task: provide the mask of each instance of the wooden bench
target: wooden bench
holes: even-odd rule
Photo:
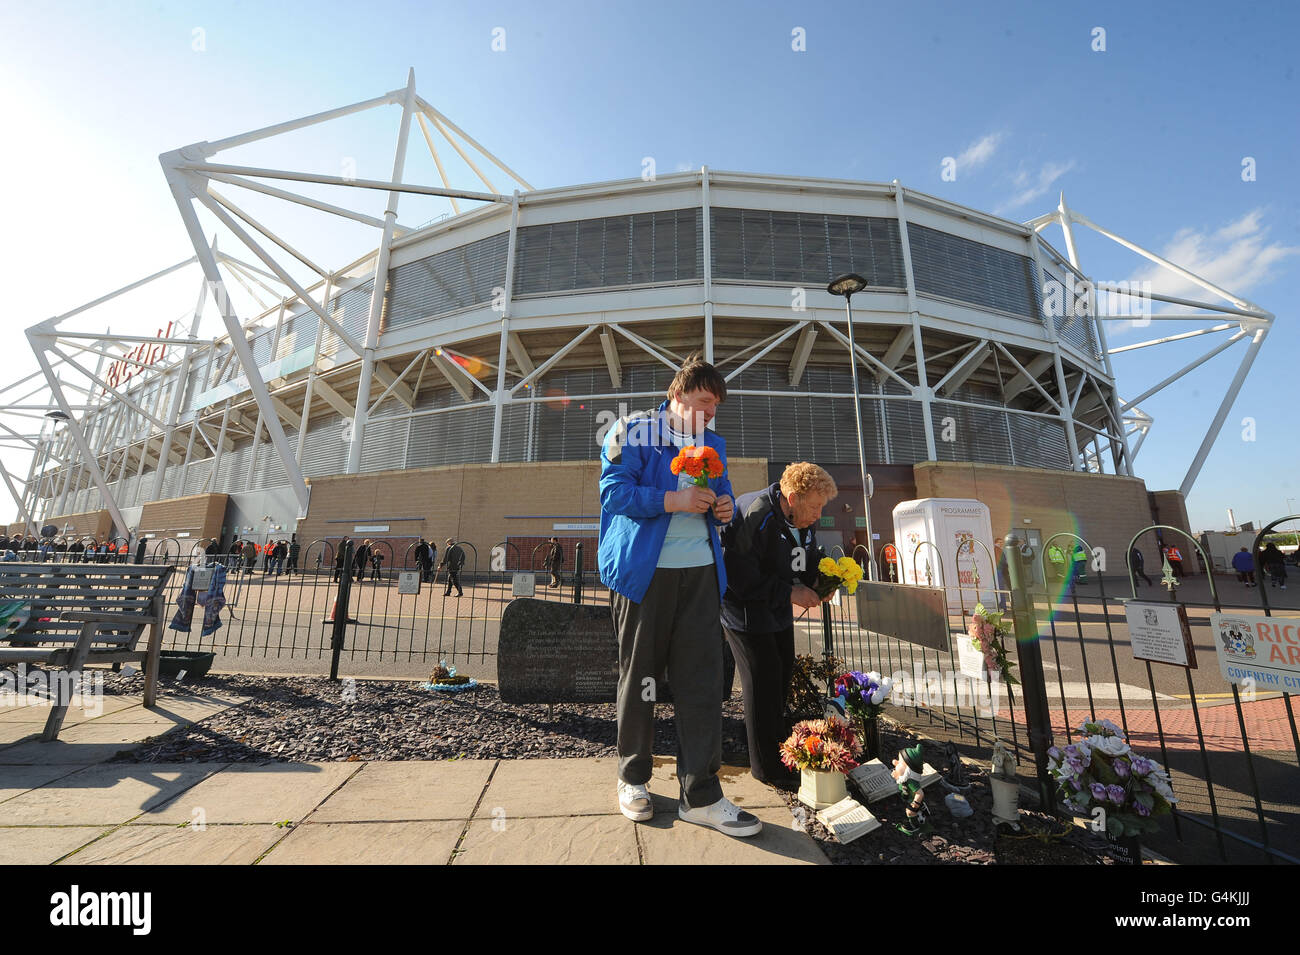
[[[0,664],[25,662],[60,666],[70,673],[80,672],[88,662],[104,663],[139,662],[145,675],[144,706],[152,708],[156,701],[159,658],[165,623],[164,589],[174,569],[169,565],[0,562],[0,602],[17,601],[31,605],[30,618],[14,632],[0,634]],[[70,700],[57,693],[41,741],[56,740]],[[146,650],[136,648],[146,626],[153,627]]]

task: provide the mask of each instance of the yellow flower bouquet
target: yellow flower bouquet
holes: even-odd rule
[[[844,556],[837,560],[830,557],[823,557],[818,564],[820,578],[814,589],[821,598],[827,596],[843,585],[849,595],[855,594],[859,582],[864,578],[864,570],[852,557]]]

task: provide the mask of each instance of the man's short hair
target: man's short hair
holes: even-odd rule
[[[666,395],[670,400],[682,394],[698,390],[707,390],[716,396],[719,402],[725,401],[727,396],[727,387],[723,376],[710,364],[702,360],[702,356],[698,351],[688,356],[670,384]]]
[[[785,495],[798,494],[804,495],[811,494],[825,495],[827,501],[834,499],[838,493],[837,486],[829,474],[822,468],[810,462],[797,462],[787,466],[780,479],[780,489]]]

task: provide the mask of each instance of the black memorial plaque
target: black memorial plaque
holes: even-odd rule
[[[498,651],[498,682],[501,701],[509,703],[610,703],[616,700],[618,674],[618,652],[609,608],[605,606],[579,605],[529,598],[518,598],[511,601],[502,613]]]
[[[530,598],[516,598],[503,610],[499,636],[497,674],[501,701],[508,703],[615,703],[619,672],[617,644],[610,609],[604,606],[580,605]],[[724,672],[721,700],[730,699],[736,664],[719,632],[723,652]],[[655,702],[672,703],[671,691],[666,678],[659,679]]]

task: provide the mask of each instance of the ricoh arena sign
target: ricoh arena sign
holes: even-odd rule
[[[109,367],[105,379],[110,387],[119,388],[145,366],[151,366],[160,362],[165,354],[166,344],[141,343]],[[156,336],[161,340],[170,339],[174,323],[169,321],[164,329],[159,329]]]

